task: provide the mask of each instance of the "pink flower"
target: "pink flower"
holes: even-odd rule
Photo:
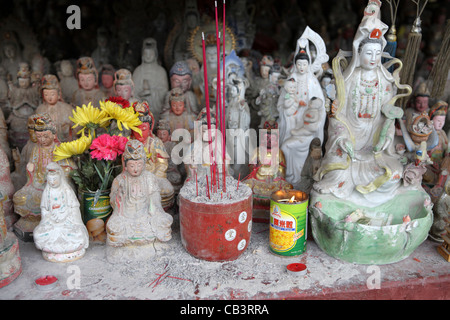
[[[114,161],[124,152],[125,146],[128,140],[126,137],[118,136],[111,136],[108,134],[104,134],[94,139],[90,147],[91,153],[92,158],[98,160],[109,160]]]

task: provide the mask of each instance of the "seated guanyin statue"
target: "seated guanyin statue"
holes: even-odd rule
[[[352,52],[340,51],[332,64],[337,83],[337,99],[333,102],[332,111],[329,119],[328,136],[325,153],[320,168],[314,177],[315,181],[310,200],[311,225],[314,238],[319,247],[330,255],[350,262],[366,264],[382,264],[395,262],[404,259],[425,240],[432,221],[430,198],[420,185],[421,175],[425,161],[423,155],[417,154],[417,161],[405,167],[400,161],[400,156],[396,154],[394,145],[395,121],[403,116],[403,110],[395,105],[399,98],[411,93],[411,87],[399,83],[399,74],[401,67],[400,61],[394,58],[384,66],[381,61],[386,43],[384,36],[388,28],[380,19],[378,2],[370,1],[354,38]],[[392,74],[387,68],[394,64],[400,64]],[[341,66],[348,57],[350,61],[344,71]],[[397,89],[401,89],[407,93],[397,94]],[[411,182],[411,176],[417,176],[415,180]]]

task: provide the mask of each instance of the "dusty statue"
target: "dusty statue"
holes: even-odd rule
[[[40,89],[42,98],[42,102],[36,110],[36,114],[41,114],[48,113],[56,127],[58,140],[61,142],[66,142],[74,139],[74,135],[72,131],[72,121],[68,118],[72,116],[73,107],[62,100],[62,94],[59,82],[55,75],[47,74],[42,77]]]
[[[146,170],[154,174],[158,183],[161,195],[161,202],[164,209],[170,209],[174,202],[174,188],[167,178],[167,172],[169,165],[169,161],[170,157],[165,148],[165,146],[159,138],[153,134],[153,130],[155,123],[154,118],[147,103],[145,102],[133,104],[135,111],[139,113],[139,118],[142,122],[141,126],[137,126],[141,129],[142,135],[133,131],[130,138],[140,140],[148,152],[148,156],[145,164]]]
[[[347,261],[364,264],[386,264],[402,260],[411,254],[426,238],[432,221],[431,202],[430,198],[420,185],[420,175],[427,160],[421,149],[417,154],[414,162],[404,167],[394,145],[395,120],[403,117],[403,110],[395,105],[399,98],[411,93],[411,87],[399,83],[400,66],[391,73],[387,69],[395,63],[402,65],[399,60],[394,58],[386,65],[381,64],[381,60],[386,43],[384,36],[388,28],[379,18],[379,4],[370,1],[354,38],[352,52],[340,52],[333,62],[333,71],[336,78],[337,98],[333,103],[331,115],[329,119],[328,136],[324,157],[314,178],[315,182],[310,196],[312,233],[320,248],[332,256]],[[347,57],[351,58],[346,68],[342,70],[342,63]],[[404,89],[403,94],[397,94],[397,89]]]
[[[46,185],[43,192],[40,206],[41,210],[41,219],[38,226],[34,229],[33,236],[36,248],[42,250],[42,254],[45,260],[52,262],[69,262],[77,260],[83,257],[89,245],[89,237],[88,232],[81,218],[80,204],[74,191],[67,181],[64,171],[59,164],[52,162],[46,167]]]
[[[14,224],[14,230],[18,237],[25,241],[32,241],[33,231],[35,227],[39,224],[41,218],[40,207],[41,196],[46,183],[45,176],[46,166],[53,161],[53,151],[55,147],[59,142],[56,136],[56,128],[48,114],[37,114],[33,116],[36,139],[36,145],[34,145],[26,166],[27,176],[27,182],[21,189],[16,191],[13,197],[14,211],[22,217]],[[60,163],[63,167],[67,175],[74,166],[67,160],[62,160]]]
[[[148,38],[143,41],[142,52],[142,62],[133,72],[133,81],[135,85],[135,97],[140,101],[147,101],[152,109],[151,110],[154,115],[159,115],[161,112],[165,96],[169,88],[169,83],[166,71],[162,66],[158,64],[158,53],[156,40],[152,38]]]
[[[137,140],[128,140],[123,157],[123,172],[114,179],[110,195],[113,212],[107,223],[107,258],[110,263],[124,263],[128,261],[144,261],[154,256],[160,252],[171,238],[171,227],[173,220],[172,216],[165,212],[161,205],[159,186],[155,175],[145,169],[146,153],[143,143]]]
[[[72,106],[77,106],[88,105],[90,101],[94,107],[99,108],[99,101],[102,101],[105,97],[103,92],[99,89],[98,80],[98,72],[93,60],[91,57],[81,57],[77,62],[76,76],[78,83],[78,88],[73,94],[71,101]]]

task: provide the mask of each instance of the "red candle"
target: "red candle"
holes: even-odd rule
[[[53,288],[56,286],[58,279],[54,276],[50,275],[46,275],[46,276],[39,277],[39,278],[35,280],[35,283],[38,288],[44,290],[48,290]]]

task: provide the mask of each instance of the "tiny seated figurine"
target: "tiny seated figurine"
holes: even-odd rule
[[[169,156],[169,162],[167,170],[167,178],[170,182],[174,188],[175,193],[177,194],[181,188],[183,184],[183,177],[181,172],[177,165],[173,162],[171,154],[173,149],[177,142],[171,140],[171,133],[170,124],[164,120],[160,120],[157,125],[156,132],[157,137],[161,140]]]
[[[190,112],[186,107],[186,98],[185,94],[181,88],[177,87],[169,91],[169,99],[170,109],[163,113],[162,113],[160,118],[168,122],[170,126],[172,134],[176,129],[185,129],[189,131],[192,135],[194,127],[195,115]]]
[[[106,64],[101,67],[99,74],[100,78],[99,81],[99,85],[101,90],[104,94],[105,97],[110,97],[115,95],[114,86],[113,87],[114,81],[115,70],[113,66],[109,64]]]
[[[249,176],[242,181],[252,189],[254,197],[254,215],[256,219],[260,216],[264,219],[268,219],[268,211],[270,207],[270,195],[275,191],[292,189],[294,186],[285,180],[286,170],[286,164],[284,154],[279,147],[278,132],[277,133],[278,124],[273,121],[271,122],[267,121],[262,129],[267,130],[266,134],[261,136],[260,145],[252,155],[253,155],[249,162],[249,166],[250,172]]]
[[[37,249],[42,250],[42,254],[45,260],[52,262],[69,262],[77,260],[83,257],[89,245],[89,237],[88,232],[81,218],[80,205],[74,191],[67,181],[64,171],[58,163],[50,162],[46,169],[46,178],[47,182],[44,189],[40,206],[41,210],[41,219],[38,226],[34,229],[33,234],[34,242]]]
[[[74,106],[78,106],[87,105],[91,102],[93,106],[99,108],[100,106],[99,102],[106,98],[103,92],[99,89],[98,80],[98,72],[95,66],[94,62],[91,57],[82,57],[77,61],[77,65],[76,76],[78,81],[79,87],[74,93],[71,100],[71,104]]]
[[[60,80],[60,84],[62,93],[63,100],[67,102],[71,102],[73,95],[78,88],[78,82],[74,75],[73,65],[70,60],[62,60],[60,64],[60,69],[57,73]]]
[[[213,165],[217,165],[216,170],[220,179],[223,175],[223,166],[224,168],[222,141],[221,137],[217,137],[216,134],[221,132],[216,130],[216,120],[213,112],[211,112],[211,130],[208,130],[207,113],[205,107],[198,115],[196,123],[200,123],[200,126],[195,128],[194,139],[189,148],[186,149],[182,159],[184,164],[187,175],[186,182],[191,179],[206,179],[207,175],[210,182]],[[225,175],[229,176],[233,174],[233,171],[229,164],[231,159],[227,151],[225,151]]]
[[[139,127],[143,133],[141,135],[132,130],[131,137],[132,139],[136,139],[142,142],[148,153],[148,157],[146,163],[146,170],[149,171],[155,175],[161,191],[162,204],[164,209],[170,209],[174,202],[174,188],[167,178],[167,172],[169,165],[170,156],[167,152],[163,143],[158,137],[153,135],[153,130],[155,122],[154,118],[146,101],[141,103],[134,103],[133,107],[139,114],[139,119],[143,122]]]
[[[136,139],[128,141],[123,156],[123,172],[114,179],[111,190],[110,196],[113,212],[106,225],[107,233],[107,258],[110,263],[118,263],[130,261],[144,261],[155,255],[159,250],[164,249],[163,243],[169,241],[172,236],[171,226],[173,222],[173,217],[162,209],[158,181],[152,173],[144,169],[147,156],[143,143]]]
[[[74,135],[72,131],[72,126],[73,124],[69,118],[72,117],[73,107],[62,100],[61,90],[58,79],[55,75],[47,74],[42,77],[40,90],[43,102],[40,104],[36,110],[36,114],[41,114],[48,113],[56,127],[58,140],[61,142],[67,142],[74,139]]]

